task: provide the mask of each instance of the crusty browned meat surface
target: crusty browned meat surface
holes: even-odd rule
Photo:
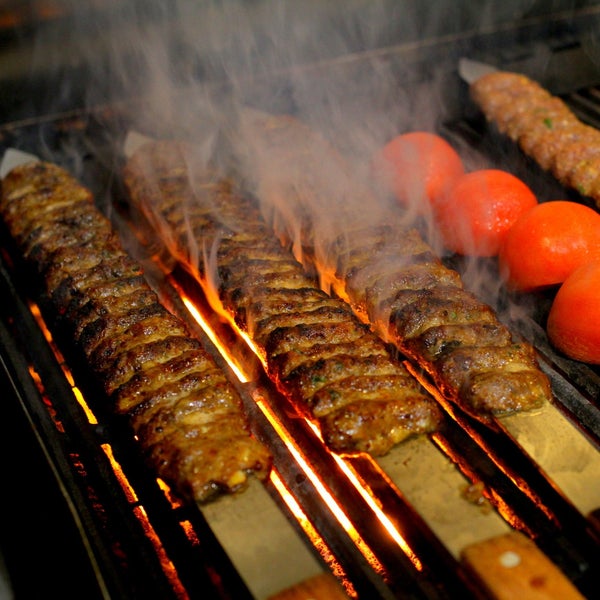
[[[250,435],[239,395],[212,357],[190,333],[182,321],[166,310],[144,278],[140,265],[127,255],[107,220],[96,208],[91,194],[63,169],[48,163],[31,163],[14,169],[3,179],[0,213],[19,249],[43,281],[45,292],[93,371],[103,385],[112,410],[127,417],[149,464],[183,499],[205,502],[223,492],[235,492],[245,488],[251,473],[263,480],[268,474],[272,459],[267,449]]]
[[[501,323],[493,310],[464,288],[459,273],[446,267],[417,231],[402,223],[396,213],[384,208],[381,217],[377,212],[379,204],[370,189],[355,180],[347,163],[325,139],[297,119],[242,110],[241,121],[245,134],[239,154],[245,177],[253,183],[253,189],[263,204],[265,214],[273,214],[273,226],[281,237],[302,248],[304,258],[339,295],[348,301],[361,320],[369,323],[379,335],[427,370],[444,394],[470,412],[479,415],[499,415],[538,407],[551,398],[550,382],[539,367],[531,347],[522,341],[516,344],[509,329]],[[332,216],[319,208],[336,205]]]
[[[592,198],[600,209],[600,131],[581,122],[563,100],[553,95],[537,82],[524,75],[510,72],[498,71],[484,76],[472,83],[470,88],[471,96],[489,122],[493,123],[499,132],[507,136],[519,145],[523,152],[537,162],[542,169],[549,171],[564,185]]]
[[[432,431],[437,427],[441,413],[435,402],[399,362],[392,359],[384,343],[357,318],[346,303],[325,293],[275,237],[252,200],[223,179],[208,171],[182,170],[181,165],[194,165],[192,147],[173,141],[147,143],[131,157],[124,170],[124,179],[131,198],[171,242],[171,250],[177,258],[192,267],[203,282],[213,282],[223,308],[240,328],[247,333],[260,353],[269,375],[308,418],[317,423],[328,446],[335,451],[346,453],[361,451],[381,456],[409,436]]]

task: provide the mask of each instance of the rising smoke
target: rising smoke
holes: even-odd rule
[[[204,143],[215,138],[223,126],[231,138],[243,143],[243,131],[239,126],[239,107],[293,114],[325,136],[350,162],[353,178],[366,181],[370,155],[386,141],[403,131],[422,129],[436,131],[440,123],[456,110],[456,52],[469,52],[468,41],[475,35],[505,28],[505,44],[510,45],[515,23],[574,10],[573,1],[506,0],[501,3],[446,0],[426,3],[388,0],[308,1],[280,0],[176,0],[80,1],[70,0],[60,3],[67,18],[45,23],[33,41],[31,68],[32,76],[43,72],[52,83],[39,101],[39,111],[59,110],[74,99],[81,105],[93,106],[144,99],[140,127],[148,123],[169,134]],[[332,189],[342,190],[309,209],[323,212],[314,219],[328,235],[332,226],[345,228],[344,220],[335,218],[346,211],[348,199],[357,195],[345,192],[347,181],[335,183]],[[285,170],[295,167],[282,159],[276,166],[280,179],[287,179]],[[465,154],[468,169],[480,166],[478,157]],[[370,200],[365,216],[382,219]],[[299,221],[287,223],[288,232],[300,231]],[[329,168],[321,175],[330,179],[338,169]],[[274,170],[270,163],[258,166],[264,173]],[[548,55],[539,53],[539,65],[542,70]],[[295,215],[294,211],[282,206],[281,214]]]

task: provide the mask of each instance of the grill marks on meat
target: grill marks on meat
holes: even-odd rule
[[[561,183],[593,199],[600,209],[600,131],[581,122],[563,100],[553,95],[538,83],[521,74],[500,71],[488,74],[473,82],[470,89],[472,98],[482,111],[488,121],[494,124],[498,131],[517,143],[523,152],[538,163],[541,168],[552,173]]]
[[[180,164],[193,164],[190,148],[183,143],[164,141],[145,145],[134,154],[124,169],[124,179],[132,199],[158,228],[168,226],[167,237],[175,242],[171,251],[185,264],[191,262],[190,233],[209,260],[190,265],[204,281],[214,278],[222,306],[241,329],[247,333],[262,355],[268,374],[309,419],[317,422],[327,445],[337,452],[365,451],[379,456],[409,436],[431,431],[438,426],[440,409],[402,365],[391,358],[384,343],[363,324],[343,301],[331,297],[318,287],[288,251],[284,249],[263,220],[252,200],[242,195],[227,181],[214,179],[211,173],[182,172]]]
[[[462,405],[471,413],[498,415],[537,407],[551,397],[549,381],[539,368],[532,348],[524,343],[514,344],[510,331],[498,319],[491,307],[463,288],[459,275],[431,254],[423,261],[421,247],[418,243],[418,256],[414,262],[411,255],[398,255],[397,247],[383,245],[376,251],[363,255],[363,265],[354,264],[351,277],[345,278],[343,272],[338,272],[338,284],[357,307],[372,322],[382,335],[389,339],[404,353],[426,368],[442,392]],[[369,274],[369,278],[361,277],[363,270]],[[355,287],[355,281],[361,281],[361,287]]]
[[[114,411],[127,417],[150,465],[182,498],[204,502],[223,492],[234,492],[245,488],[250,474],[266,478],[272,459],[267,450],[249,434],[239,395],[212,358],[195,338],[191,337],[184,323],[165,309],[144,279],[140,265],[126,254],[107,219],[96,209],[90,192],[58,166],[45,163],[33,163],[13,169],[3,181],[0,212],[19,249],[44,282],[45,292],[91,368],[102,383]]]
[[[466,410],[477,415],[498,415],[538,407],[551,398],[550,382],[539,368],[532,348],[525,343],[515,343],[510,331],[498,319],[494,311],[464,288],[459,273],[446,267],[416,230],[390,224],[378,215],[370,219],[370,213],[376,211],[377,202],[369,190],[358,184],[340,186],[338,179],[351,178],[349,166],[338,168],[343,159],[323,138],[296,119],[246,111],[241,116],[247,135],[244,140],[252,150],[240,152],[248,177],[254,182],[262,201],[285,225],[277,224],[289,242],[302,245],[303,254],[340,296],[348,301],[362,321],[369,322],[380,335],[427,370],[442,391]],[[332,199],[340,188],[345,191],[337,213],[346,208],[351,226],[346,232],[341,228],[328,236],[314,234],[327,231],[321,224],[326,215],[314,213],[312,225],[305,218],[311,207],[326,204],[314,199]],[[295,222],[285,224],[285,216],[276,212],[285,199],[285,211],[302,216],[309,235],[294,240]],[[344,214],[335,214],[340,223],[344,223]],[[317,248],[313,243],[318,237],[321,245]],[[358,211],[358,219],[352,219],[353,211]],[[287,164],[294,165],[294,170],[286,169]]]

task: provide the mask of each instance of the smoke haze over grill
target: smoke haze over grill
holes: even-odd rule
[[[182,109],[172,104],[170,96],[184,85],[197,85],[200,98],[207,84],[226,81],[239,94],[246,93],[247,84],[285,73],[280,86],[270,88],[271,101],[317,119],[325,110],[336,131],[346,130],[351,141],[356,125],[384,136],[392,123],[394,130],[431,126],[449,100],[419,89],[419,83],[431,78],[442,65],[431,49],[435,42],[458,42],[472,35],[543,18],[566,15],[574,8],[571,0],[548,3],[519,0],[481,5],[445,0],[430,6],[422,3],[354,0],[343,4],[313,0],[301,3],[285,0],[196,2],[188,0],[139,1],[60,0],[52,3],[53,12],[30,7],[30,29],[23,28],[19,42],[29,50],[29,63],[3,61],[16,78],[18,68],[54,83],[43,98],[31,98],[41,112],[63,107],[68,102],[102,103],[116,96],[144,95],[165,111]],[[389,59],[390,52],[412,54],[412,58],[401,63]],[[548,53],[540,49],[539,68],[543,68]],[[321,66],[327,66],[327,78],[315,77]],[[507,46],[514,33],[506,31]]]
[[[421,129],[434,130],[456,109],[456,55],[468,50],[471,35],[506,29],[506,45],[517,42],[514,23],[532,23],[539,18],[563,18],[574,10],[573,1],[554,2],[550,9],[541,3],[519,0],[479,7],[467,2],[436,2],[434,7],[406,2],[352,0],[340,8],[339,3],[312,0],[300,3],[289,0],[195,2],[183,0],[108,2],[66,0],[58,3],[53,15],[35,15],[39,23],[32,36],[24,37],[31,53],[27,67],[31,80],[43,79],[49,84],[26,98],[37,113],[57,112],[76,104],[88,107],[142,99],[145,109],[139,116],[148,124],[164,123],[164,135],[183,136],[201,143],[210,153],[224,117],[231,117],[238,105],[254,106],[271,112],[294,114],[332,141],[351,163],[354,177],[365,180],[372,152],[401,131]],[[348,210],[349,195],[343,192],[328,199],[328,205],[315,207],[323,230],[330,220],[343,229],[343,221],[330,218]],[[534,62],[542,73],[548,61],[549,48],[534,47]],[[463,148],[468,168],[482,166],[479,155]],[[284,168],[295,166],[278,163],[279,175],[285,180]],[[380,220],[370,201],[368,217]],[[595,45],[590,33],[590,56]],[[329,167],[326,176],[331,180],[333,172]],[[450,77],[455,85],[445,85]]]

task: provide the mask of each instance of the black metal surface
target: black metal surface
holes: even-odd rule
[[[37,399],[37,392],[23,376],[27,365],[22,364],[18,355],[8,355],[15,340],[0,322],[0,338],[3,350],[0,384],[2,390],[4,421],[10,434],[3,435],[0,440],[3,462],[4,492],[0,500],[0,546],[6,569],[7,584],[16,597],[41,598],[49,594],[67,598],[88,597],[92,600],[105,597],[104,582],[99,580],[78,526],[71,511],[72,500],[61,486],[39,437],[35,422],[24,408],[21,393]],[[15,454],[14,439],[19,440],[19,453]]]

